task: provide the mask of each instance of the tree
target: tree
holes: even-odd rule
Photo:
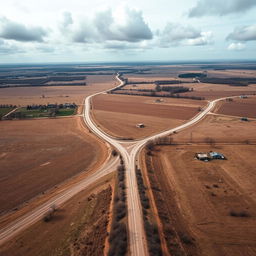
[[[159,92],[161,91],[161,87],[158,83],[155,88],[156,91]]]

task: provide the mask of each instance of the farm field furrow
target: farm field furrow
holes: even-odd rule
[[[95,139],[91,135],[87,134],[80,124],[80,119],[77,117],[65,119],[52,119],[17,121],[2,121],[0,127],[0,138],[1,142],[0,151],[0,197],[1,213],[10,210],[40,194],[60,183],[83,171],[89,171],[91,167],[102,160],[105,156],[104,152],[105,148],[101,143],[95,143]]]
[[[194,255],[191,247],[189,243],[195,244],[199,251],[199,255],[220,256],[237,255],[255,255],[256,247],[255,219],[256,209],[256,191],[254,186],[256,177],[255,168],[255,158],[250,157],[256,153],[254,145],[220,145],[216,144],[215,146],[192,144],[194,145],[178,145],[157,147],[152,156],[153,168],[160,192],[166,205],[168,210],[165,213],[165,220],[169,219],[173,225],[174,229],[183,240],[185,233],[189,240],[185,241],[187,253]],[[224,154],[228,160],[214,160],[210,162],[205,162],[194,159],[195,152],[206,152],[211,150],[218,151]]]

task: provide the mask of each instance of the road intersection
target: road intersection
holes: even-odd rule
[[[187,122],[177,127],[143,139],[134,141],[123,141],[107,134],[107,133],[101,130],[93,120],[91,116],[91,111],[92,107],[91,102],[92,98],[97,95],[102,93],[106,93],[111,90],[106,90],[87,97],[84,101],[84,110],[83,117],[84,121],[90,130],[104,141],[108,143],[118,150],[124,161],[126,169],[128,222],[130,252],[132,256],[144,256],[148,255],[146,239],[143,223],[142,210],[138,190],[135,171],[136,169],[138,155],[143,147],[150,141],[185,129],[195,124],[204,118],[214,107],[217,102],[227,98],[222,98],[211,101],[209,101],[207,106],[193,118]],[[53,204],[59,206],[84,189],[106,175],[116,170],[119,162],[117,158],[112,158],[110,162],[106,163],[102,168],[95,172],[90,176],[76,184],[73,187],[66,190],[52,198],[50,200],[21,217],[0,230],[0,244],[2,244],[11,238],[41,219]],[[124,82],[119,74],[117,74],[116,78],[120,83],[116,88],[124,85]]]

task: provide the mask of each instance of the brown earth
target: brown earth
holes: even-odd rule
[[[148,116],[123,113],[107,112],[108,111],[93,110],[93,114],[98,125],[102,129],[112,136],[120,138],[132,138],[136,139],[140,138],[172,128],[182,124],[182,120],[162,118]],[[145,128],[137,128],[135,124],[142,123],[145,125]]]
[[[111,88],[118,84],[114,76],[107,75],[91,75],[86,77],[87,86],[64,86],[32,87],[10,88],[0,88],[0,104],[10,104],[19,105],[23,106],[29,104],[38,104],[57,103],[74,102],[77,104],[82,104],[85,97],[96,92]]]
[[[248,95],[255,95],[256,91],[256,89],[252,90],[254,91],[248,90],[241,90],[243,89],[238,90],[218,91],[210,91],[212,90],[206,91],[196,91],[196,89],[192,92],[182,93],[182,96],[189,96],[202,97],[206,99],[207,100],[212,100],[225,97],[236,96],[247,94]]]
[[[93,105],[94,109],[93,114],[96,121],[102,129],[114,136],[125,138],[140,138],[165,130],[178,126],[186,120],[192,117],[198,113],[198,107],[203,105],[206,102],[180,99],[164,99],[164,101],[160,103],[156,103],[156,99],[149,97],[114,95],[103,94],[96,96],[93,100]],[[135,124],[141,123],[145,123],[145,128],[137,128]]]
[[[208,100],[216,99],[218,98],[232,96],[236,96],[244,94],[256,94],[256,85],[254,84],[244,87],[235,86],[231,86],[222,84],[198,83],[182,83],[178,85],[195,89],[193,92],[182,93],[181,96],[192,96],[203,97]],[[128,77],[129,81],[133,82],[138,81],[148,81],[152,82],[158,80],[169,80],[178,79],[178,74],[181,73],[177,67],[177,70],[170,70],[170,72],[166,73],[166,70],[163,69],[161,72],[158,70],[159,73],[147,74],[140,74],[142,75],[134,74],[130,74],[124,77]],[[225,77],[255,77],[255,71],[249,70],[233,70],[219,71],[215,71],[209,70],[209,76],[220,77],[220,78]],[[202,72],[202,70],[195,70],[191,67],[193,69],[188,71],[191,72]],[[187,81],[193,81],[193,79],[181,79]]]
[[[174,141],[181,143],[195,142],[200,143],[205,143],[205,138],[211,138],[215,140],[215,142],[222,143],[243,143],[247,142],[256,143],[256,132],[255,134],[256,127],[256,122],[255,120],[248,122],[241,121],[240,118],[225,116],[212,115],[208,115],[205,119],[189,128],[183,131],[178,132],[177,134],[173,135]]]
[[[165,146],[157,147],[153,154],[153,171],[154,175],[157,180],[156,189],[162,195],[162,207],[159,211],[163,214],[164,226],[170,223],[173,229],[168,230],[166,239],[171,243],[177,245],[175,238],[175,232],[183,243],[184,248],[188,255],[229,256],[256,255],[256,232],[255,228],[256,204],[256,193],[255,184],[256,174],[254,167],[256,163],[254,156],[256,152],[255,146],[251,145],[216,145],[215,147],[193,144],[195,145],[183,145]],[[224,154],[228,160],[216,160],[209,162],[202,162],[194,159],[195,152],[205,152],[211,150],[219,151]],[[240,214],[245,217],[235,217],[234,214]]]
[[[170,118],[182,120],[186,120],[191,118],[198,112],[197,108],[183,106],[183,107],[179,106],[179,107],[175,106],[167,105],[144,103],[137,97],[138,101],[128,102],[130,101],[124,101],[123,98],[128,96],[104,95],[98,95],[93,99],[93,103],[94,109],[98,110],[102,110],[112,112],[125,113],[141,115],[153,116],[163,118]],[[119,99],[117,100],[113,100],[114,97]],[[130,96],[127,97],[131,98]]]
[[[231,78],[229,77],[248,78],[255,78],[256,74],[256,71],[254,70],[246,70],[240,69],[234,70],[230,70],[226,69],[228,70],[208,70],[207,72],[207,76],[210,77]]]
[[[89,172],[95,165],[103,162],[106,157],[106,149],[104,145],[97,140],[81,126],[82,122],[79,117],[72,117],[74,118],[33,120],[19,121],[2,121],[0,127],[0,138],[1,142],[0,149],[1,153],[0,158],[0,197],[1,213],[11,209],[27,201],[77,174],[84,172]]]
[[[35,224],[10,241],[1,246],[0,255],[11,256],[32,256],[36,255],[40,256],[59,255],[69,255],[80,256],[84,255],[93,256],[102,256],[107,238],[107,224],[109,221],[109,213],[114,181],[112,174],[93,185],[87,188],[71,199],[55,212],[52,219],[48,222],[40,221]]]
[[[218,110],[217,113],[227,115],[245,117],[256,118],[256,97],[249,97],[251,98],[243,99],[235,99],[232,101],[228,102],[228,101],[221,105]]]

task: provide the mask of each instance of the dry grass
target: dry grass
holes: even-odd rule
[[[160,185],[161,193],[163,195],[164,205],[168,207],[168,211],[164,213],[169,214],[172,225],[179,234],[186,234],[187,229],[191,230],[194,239],[193,243],[200,248],[200,255],[218,256],[219,255],[255,255],[256,233],[255,229],[256,199],[256,191],[255,187],[256,175],[253,168],[256,163],[254,156],[256,152],[255,146],[249,145],[228,145],[224,146],[216,145],[217,149],[207,146],[198,145],[194,144],[189,146],[168,146],[158,147],[153,156],[153,171]],[[211,150],[216,150],[221,152],[229,158],[225,161],[213,161],[209,163],[202,162],[194,159],[194,152],[204,152]],[[188,246],[186,250],[191,255],[198,255],[188,249],[193,247]],[[231,211],[238,213],[239,217],[230,216]]]
[[[185,130],[177,133],[174,137],[176,142],[196,142],[205,143],[205,138],[211,138],[220,143],[243,143],[248,140],[250,143],[256,142],[256,133],[254,132],[256,128],[256,121],[244,122],[239,119],[241,118],[222,116],[208,115],[204,120]]]
[[[114,183],[110,180],[112,176],[100,181],[84,190],[57,209],[51,221],[46,223],[43,220],[38,222],[26,230],[10,241],[1,246],[0,253],[1,255],[10,256],[32,256],[36,255],[40,256],[57,255],[63,256],[66,255],[72,255],[77,256],[82,255],[95,256],[99,256],[103,255],[105,240],[107,236],[107,223],[108,223],[111,195],[112,192],[108,182]]]
[[[220,107],[217,112],[218,113],[226,115],[245,117],[256,118],[256,97],[251,97],[247,99],[234,99],[234,100],[230,102],[226,102],[220,106]]]

